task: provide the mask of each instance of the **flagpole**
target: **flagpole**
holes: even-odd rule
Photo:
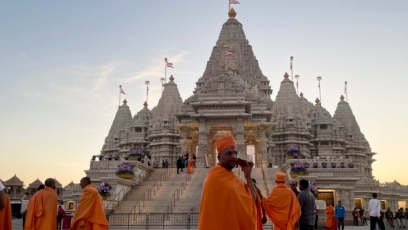
[[[149,87],[150,81],[145,81],[146,89],[146,103],[148,103],[148,97]]]
[[[344,88],[344,92],[346,101],[348,101],[347,90],[347,81],[345,81],[345,83],[343,84],[345,84]]]
[[[290,59],[290,63],[291,77],[292,82],[293,80],[293,56],[291,56]]]
[[[118,107],[120,107],[121,95],[121,91],[119,90],[119,100]],[[119,89],[121,88],[121,85],[119,85]]]
[[[162,90],[164,87],[164,78],[163,77],[161,78],[160,79],[162,86]]]
[[[300,76],[299,75],[295,75],[296,83],[296,92],[298,95],[298,80]]]
[[[323,77],[319,76],[317,78],[318,81],[319,95],[320,104],[322,104],[321,93],[320,80],[321,82],[322,78]]]
[[[166,83],[166,76],[167,72],[166,74],[167,70],[167,58],[165,58],[165,63],[164,68],[165,66],[165,72],[164,83]]]

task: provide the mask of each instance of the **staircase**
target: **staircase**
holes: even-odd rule
[[[193,174],[188,174],[184,171],[177,175],[175,167],[167,169],[156,169],[149,175],[147,179],[131,189],[123,200],[119,202],[118,206],[113,211],[113,213],[198,213],[200,208],[202,189],[204,180],[209,168],[195,168]],[[275,168],[254,168],[252,171],[252,176],[257,182],[257,186],[264,197],[269,196],[270,191],[275,185],[274,173],[279,170]],[[240,168],[237,168],[232,171],[237,174],[244,182],[246,180]]]

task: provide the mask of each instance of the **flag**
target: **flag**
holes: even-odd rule
[[[165,58],[166,67],[173,68],[174,68],[173,65],[173,63],[168,62],[167,58]]]
[[[233,51],[228,50],[230,51],[225,51],[225,56],[232,56],[233,55]]]
[[[229,0],[229,4],[239,4],[241,3],[237,0]]]
[[[122,88],[121,84],[120,86],[119,84],[120,92],[120,93],[126,95],[126,94]]]
[[[292,64],[293,60],[293,56],[291,56],[290,59],[290,69],[292,72],[293,68]]]
[[[345,95],[347,92],[347,81],[345,81],[344,92]]]

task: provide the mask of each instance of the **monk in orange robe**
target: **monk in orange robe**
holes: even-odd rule
[[[217,157],[220,162],[208,172],[204,181],[199,218],[198,230],[256,230],[257,226],[257,215],[255,203],[257,199],[257,194],[251,178],[251,174],[253,163],[237,159],[236,142],[232,136],[226,136],[218,139],[215,144],[218,153]],[[245,176],[246,184],[231,170],[239,164]]]
[[[326,215],[326,227],[329,229],[337,229],[337,227],[335,221],[335,210],[331,203],[327,203],[329,204],[326,207],[326,211],[325,209]]]
[[[5,195],[5,208],[0,211],[0,230],[11,230],[12,228],[12,219],[11,206],[10,199],[8,195]]]
[[[57,204],[58,196],[56,192],[54,191],[55,187],[55,180],[51,178],[45,179],[45,188],[41,190],[36,192],[30,200],[28,204],[25,223],[24,230],[55,230],[57,227],[57,222],[56,218],[57,214]]]
[[[187,173],[191,174],[193,173],[193,169],[195,162],[195,160],[193,159],[189,159],[187,169]]]
[[[264,208],[267,215],[274,225],[274,230],[293,230],[301,214],[301,210],[299,202],[293,191],[285,185],[286,178],[286,174],[282,172],[276,172],[275,177],[276,187],[272,190],[269,197],[263,199]]]
[[[91,180],[89,177],[85,177],[80,180],[80,185],[83,190],[83,193],[80,199],[71,224],[71,230],[107,230],[109,225],[104,212],[102,199],[99,193],[95,187],[91,185]]]
[[[6,206],[6,200],[5,187],[0,180],[0,211],[4,209]]]

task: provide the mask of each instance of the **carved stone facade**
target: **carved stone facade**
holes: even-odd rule
[[[297,161],[311,165],[316,163],[318,167],[309,167],[307,176],[296,177],[315,181],[323,194],[331,194],[331,203],[341,199],[348,210],[353,209],[356,205],[366,208],[372,192],[378,192],[384,206],[395,208],[399,206],[407,207],[408,187],[394,183],[381,184],[372,176],[372,166],[374,153],[361,131],[348,102],[341,96],[333,116],[316,100],[314,105],[301,94],[297,94],[293,82],[285,73],[275,100],[271,99],[272,90],[267,77],[263,75],[254,54],[251,46],[245,36],[242,25],[235,17],[237,13],[231,8],[228,20],[224,23],[218,39],[213,49],[203,74],[197,81],[193,94],[183,102],[179,93],[173,75],[168,83],[164,84],[164,90],[157,106],[150,111],[145,103],[143,108],[133,119],[126,101],[119,108],[100,155],[112,159],[126,157],[132,147],[141,146],[151,154],[153,167],[160,167],[163,160],[169,160],[169,167],[176,167],[176,158],[182,154],[196,155],[196,167],[212,167],[217,163],[214,142],[220,136],[229,134],[236,138],[241,158],[253,157],[256,167],[278,167],[290,174],[290,164]],[[290,144],[298,145],[300,152],[296,159],[288,160],[287,149]],[[107,172],[93,172],[94,168],[86,172],[94,177],[105,177]],[[323,167],[327,163],[331,167]]]

